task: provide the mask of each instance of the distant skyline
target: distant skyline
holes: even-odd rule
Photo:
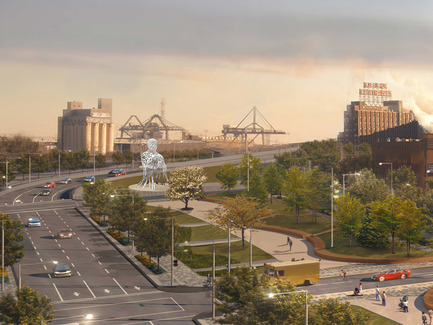
[[[343,114],[347,105],[356,100],[363,81],[387,83],[395,100],[403,100],[405,108],[412,109],[422,124],[432,130],[433,116],[433,1],[404,2],[395,0],[351,2],[339,0],[322,1],[194,0],[170,1],[162,0],[146,1],[126,0],[64,1],[52,0],[24,1],[0,1],[0,134],[21,134],[38,137],[57,137],[57,120],[68,101],[81,101],[84,108],[97,107],[97,98],[113,98],[113,120],[117,129],[133,114],[143,120],[160,111],[160,101],[165,98],[165,118],[195,134],[212,136],[221,135],[222,124],[237,124],[255,105],[274,127],[291,133],[276,141],[293,142],[333,138],[343,130]]]

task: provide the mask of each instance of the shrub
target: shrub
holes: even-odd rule
[[[128,245],[129,245],[133,242],[129,241],[128,242],[128,238],[118,231],[112,228],[111,228],[107,230],[107,233],[113,237],[115,239],[121,244],[125,246]]]
[[[102,220],[99,217],[93,216],[90,217],[99,225],[104,227],[109,225],[108,224],[107,222]]]
[[[154,273],[157,274],[161,274],[167,272],[162,268],[158,267],[151,259],[147,254],[139,254],[134,257],[138,260],[150,270]]]

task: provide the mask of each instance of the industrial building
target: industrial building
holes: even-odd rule
[[[339,134],[338,140],[344,143],[352,143],[355,145],[365,142],[372,143],[378,141],[395,141],[399,139],[419,139],[422,134],[422,128],[419,124],[413,112],[404,108],[401,100],[391,100],[392,93],[388,88],[386,83],[372,83],[364,82],[364,88],[359,90],[359,101],[354,101],[349,105],[344,113],[344,131]]]
[[[98,98],[98,108],[83,109],[82,102],[67,102],[67,108],[63,110],[63,116],[58,117],[58,141],[57,145],[59,150],[66,151],[68,150],[75,151],[86,149],[91,153],[96,153],[105,154],[113,151],[114,143],[114,126],[112,122],[112,100],[108,99]]]
[[[390,167],[395,170],[403,165],[412,167],[413,170],[417,178],[417,185],[420,187],[425,188],[425,179],[433,178],[433,134],[424,134],[421,139],[411,140],[412,139],[407,139],[391,142],[386,141],[382,142],[374,142],[371,144],[372,148],[372,156],[377,166],[380,162],[388,164],[379,169],[379,173],[383,176],[390,172]]]

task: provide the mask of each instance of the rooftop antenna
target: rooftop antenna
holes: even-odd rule
[[[165,118],[165,102],[163,97],[161,100],[161,117],[164,118]]]

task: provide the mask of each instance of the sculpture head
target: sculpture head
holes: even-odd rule
[[[157,146],[157,140],[153,138],[150,138],[147,142],[148,150],[152,152],[156,152]]]

